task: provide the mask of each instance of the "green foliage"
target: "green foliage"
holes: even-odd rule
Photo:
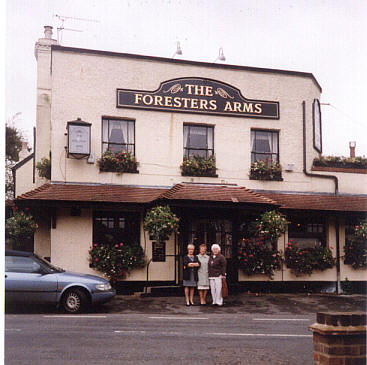
[[[263,161],[260,160],[252,163],[250,169],[250,179],[259,180],[270,180],[281,181],[282,179],[282,169],[281,165],[277,162],[273,162]]]
[[[266,240],[270,240],[274,245],[276,244],[278,239],[286,230],[289,223],[283,214],[279,213],[274,210],[263,213],[254,223],[255,229],[255,235],[258,237],[262,237]]]
[[[24,242],[32,239],[34,233],[38,227],[33,217],[26,211],[19,211],[15,206],[14,210],[13,217],[7,219],[5,224],[6,234],[6,242],[14,248],[20,248]]]
[[[272,246],[268,244],[261,238],[257,238],[255,239],[243,239],[239,257],[239,266],[247,275],[262,274],[266,274],[271,280],[273,277],[274,271],[280,269],[282,260],[280,251],[276,250]]]
[[[183,176],[202,176],[215,177],[217,168],[216,167],[216,161],[214,155],[207,158],[202,157],[198,156],[194,156],[190,158],[186,157],[185,156],[183,162],[180,167]]]
[[[179,227],[179,218],[173,213],[168,205],[166,206],[158,206],[153,208],[149,211],[147,213],[144,220],[144,230],[149,232],[150,236],[156,241],[163,241],[167,239],[173,232],[178,233]]]
[[[329,248],[319,245],[313,247],[300,249],[297,244],[292,239],[285,250],[285,261],[286,265],[296,276],[300,276],[306,274],[311,275],[314,270],[323,270],[334,267],[335,261]]]
[[[101,158],[96,161],[99,167],[101,172],[113,172],[122,173],[126,172],[130,173],[134,173],[138,172],[137,169],[138,164],[134,155],[129,152],[120,152],[114,153],[110,151],[106,151],[106,152],[102,154]]]
[[[18,161],[19,159],[19,152],[21,151],[22,147],[22,137],[21,133],[17,128],[7,125],[6,126],[6,158],[9,160],[14,161]]]
[[[47,158],[42,158],[41,161],[36,164],[36,168],[39,176],[45,178],[49,180],[51,180],[51,160]]]
[[[114,244],[114,245],[94,243],[89,252],[90,267],[91,267],[103,273],[113,282],[126,278],[126,275],[136,268],[140,268],[145,266],[145,258],[143,250],[140,245],[126,245],[122,243]]]
[[[319,158],[315,158],[313,161],[313,166],[329,167],[352,168],[356,168],[367,169],[367,158],[358,156],[353,158],[352,157],[334,156],[322,156]]]
[[[361,221],[359,225],[355,226],[353,235],[350,239],[346,241],[344,248],[345,257],[344,258],[344,263],[351,266],[355,269],[361,269],[367,267],[367,218],[366,220]]]
[[[344,279],[346,280],[341,282],[341,286],[343,293],[343,294],[348,295],[352,295],[354,292],[354,288],[353,283],[349,281],[347,277]]]

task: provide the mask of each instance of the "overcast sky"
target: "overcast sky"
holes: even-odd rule
[[[6,19],[6,99],[5,110],[7,119],[14,119],[15,126],[21,129],[28,140],[32,142],[32,130],[35,125],[36,109],[36,61],[34,55],[34,43],[43,36],[43,25],[54,26],[54,38],[57,38],[57,28],[62,25],[57,15],[90,20],[67,19],[63,27],[81,31],[62,31],[62,45],[66,46],[167,57],[172,57],[176,47],[176,42],[180,41],[183,54],[180,58],[189,60],[213,62],[218,55],[219,48],[223,47],[226,59],[225,64],[229,64],[312,72],[323,88],[321,102],[331,105],[322,105],[323,132],[323,155],[349,155],[348,141],[357,141],[356,155],[367,155],[367,122],[365,114],[367,90],[367,0],[360,0],[166,0],[7,0]],[[242,90],[247,98],[253,97]]]

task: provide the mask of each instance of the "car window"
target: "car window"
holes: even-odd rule
[[[32,257],[12,256],[5,256],[5,268],[6,272],[10,272],[31,273],[36,273],[41,271],[41,265],[34,261]]]

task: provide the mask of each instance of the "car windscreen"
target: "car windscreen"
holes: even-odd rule
[[[63,270],[63,269],[53,265],[49,262],[43,259],[36,255],[34,255],[35,259],[44,267],[45,267],[52,272],[63,272],[66,270]]]

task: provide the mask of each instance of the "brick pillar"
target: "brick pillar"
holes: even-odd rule
[[[360,312],[331,313],[326,312],[319,312],[317,315],[317,322],[308,328],[313,332],[314,354],[314,365],[366,365],[366,313]]]

